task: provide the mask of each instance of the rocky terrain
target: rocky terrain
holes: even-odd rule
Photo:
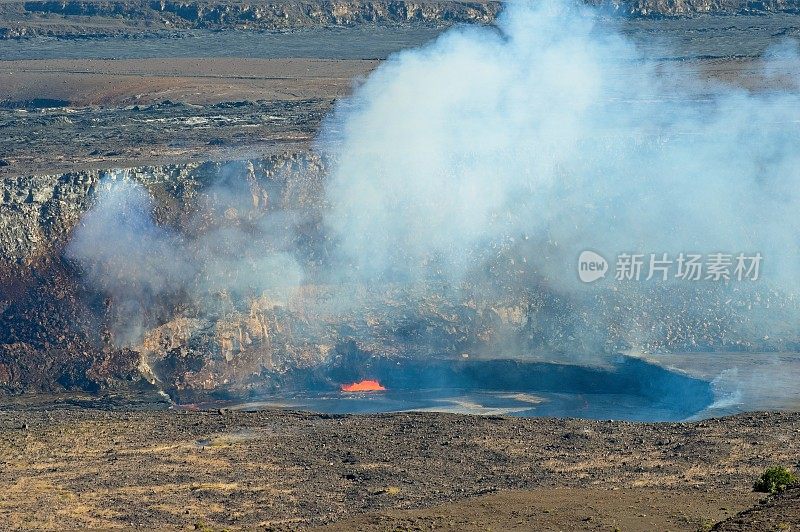
[[[413,23],[440,24],[491,22],[500,10],[500,2],[425,1],[421,2],[354,1],[340,2],[296,1],[280,2],[147,2],[143,1],[125,2],[16,2],[4,0],[0,5],[0,16],[3,20],[0,36],[10,38],[44,35],[66,36],[87,35],[94,36],[127,33],[141,33],[164,32],[197,28],[265,30],[280,30],[324,26]]]
[[[16,177],[74,171],[213,160],[234,160],[306,149],[335,98],[349,91],[353,78],[366,74],[377,64],[373,61],[222,59],[188,60],[73,60],[5,61],[0,92],[0,176]]]
[[[704,530],[721,521],[720,530],[775,530],[781,522],[796,524],[796,492],[769,500],[755,510],[736,516],[764,496],[750,492],[752,483],[765,467],[777,464],[792,466],[797,462],[800,420],[796,414],[753,414],[681,424],[648,424],[602,421],[482,417],[424,413],[369,416],[325,416],[281,411],[197,412],[174,410],[136,410],[113,404],[64,397],[60,403],[16,403],[0,408],[0,460],[4,473],[0,481],[0,516],[6,529],[142,528],[293,529],[321,526],[328,530],[386,530],[407,529],[484,530],[488,527],[515,530]],[[75,407],[95,404],[93,410]]]
[[[195,106],[168,101],[150,105],[136,105],[119,108],[50,109],[42,112],[0,111],[3,116],[7,154],[0,172],[19,176],[20,169],[30,175],[61,170],[69,172],[78,160],[83,170],[125,168],[133,161],[141,163],[142,172],[148,172],[147,166],[171,166],[168,161],[203,162],[216,160],[229,161],[260,154],[267,156],[302,147],[312,139],[318,123],[330,107],[330,100],[313,100],[235,102]],[[71,149],[59,151],[59,147]]]
[[[351,0],[331,2],[323,1],[241,1],[221,3],[202,1],[144,1],[140,0],[118,1],[89,0],[67,1],[35,1],[3,0],[0,4],[0,38],[21,38],[35,36],[81,37],[167,33],[190,29],[290,30],[299,28],[372,24],[417,24],[450,25],[458,23],[491,23],[501,10],[501,2],[481,0],[472,2],[454,0],[396,1]],[[704,14],[741,14],[798,13],[798,4],[793,0],[761,0],[748,2],[741,0],[682,0],[676,1],[648,0],[588,0],[589,4],[601,7],[609,14],[639,17],[677,17]]]
[[[800,488],[795,487],[773,498],[760,499],[759,504],[740,512],[735,516],[729,518],[715,525],[711,530],[726,531],[730,532],[737,531],[760,530],[783,530],[790,529],[800,522]]]
[[[0,387],[4,392],[123,389],[161,389],[178,401],[247,397],[314,380],[313,369],[347,361],[355,369],[372,357],[472,357],[523,347],[528,353],[544,352],[556,357],[566,353],[627,349],[617,336],[607,337],[607,345],[586,347],[574,331],[591,332],[599,326],[570,313],[570,301],[543,298],[535,273],[522,268],[509,273],[507,259],[526,250],[505,250],[504,259],[489,263],[491,275],[514,282],[446,294],[435,287],[338,285],[325,276],[334,248],[322,223],[326,161],[312,150],[313,137],[334,99],[348,91],[352,78],[369,72],[377,63],[364,60],[215,60],[13,61],[15,83],[4,86],[9,104],[0,113],[2,124],[0,231],[0,311]],[[142,312],[130,314],[128,299],[86,276],[86,266],[64,252],[83,217],[97,202],[100,189],[114,180],[138,183],[153,199],[153,223],[178,235],[188,256],[206,252],[206,235],[233,230],[236,244],[218,254],[252,264],[252,257],[288,249],[303,267],[304,285],[288,293],[253,288],[244,293],[233,277],[194,270],[160,301],[144,301]],[[709,80],[723,80],[761,91],[753,62],[743,59],[697,61]],[[728,345],[702,345],[702,349],[762,349],[766,346],[737,344],[737,331],[706,331],[707,314],[702,314],[697,329],[708,337],[728,337]],[[699,374],[690,356],[682,367],[711,382],[729,360],[744,368],[748,360],[719,357]],[[672,338],[671,350],[698,345],[695,338]],[[25,94],[62,103],[22,102]],[[126,325],[134,315],[143,322],[138,333]],[[57,80],[70,75],[79,82],[63,86]],[[221,286],[209,288],[208,278],[223,278]],[[750,399],[761,393],[754,384]]]

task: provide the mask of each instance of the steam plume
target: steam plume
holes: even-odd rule
[[[217,183],[203,191],[206,200],[190,217],[182,231],[157,223],[154,217],[155,205],[147,189],[121,172],[110,175],[101,183],[94,207],[84,215],[67,248],[66,255],[80,264],[87,280],[95,290],[106,295],[114,304],[112,329],[114,343],[119,346],[135,345],[147,329],[170,317],[176,306],[181,306],[204,317],[243,303],[249,297],[294,288],[302,281],[303,271],[288,250],[291,221],[285,213],[268,214],[259,206],[249,188],[246,174],[223,175]]]
[[[396,54],[378,68],[328,120],[320,138],[320,147],[334,162],[327,190],[331,210],[326,222],[340,243],[342,260],[350,262],[361,279],[487,283],[511,291],[542,289],[564,304],[532,319],[561,321],[561,332],[576,339],[561,349],[631,348],[674,342],[681,347],[785,348],[797,335],[787,324],[799,316],[793,297],[799,272],[800,153],[797,149],[800,101],[794,80],[788,90],[755,93],[702,79],[687,66],[657,63],[643,56],[632,42],[599,22],[595,11],[563,0],[508,3],[495,28],[465,27],[449,31],[428,46]],[[762,253],[764,260],[760,284],[666,282],[583,285],[577,278],[577,257],[585,249],[599,250],[610,260],[620,253]],[[797,63],[796,46],[790,42],[764,58],[764,75],[775,77]]]
[[[496,354],[606,355],[624,350],[792,350],[798,347],[796,283],[799,270],[800,182],[798,58],[793,42],[775,48],[763,61],[763,77],[783,89],[754,92],[702,78],[686,65],[652,61],[587,7],[557,0],[508,4],[496,27],[458,27],[428,45],[391,56],[327,117],[316,146],[331,164],[325,191],[325,270],[313,274],[345,287],[314,310],[331,314],[352,310],[352,283],[369,289],[360,304],[383,311],[381,326],[364,327],[391,341],[407,330],[437,353],[456,342],[439,342],[454,321],[473,331],[452,337],[484,338],[477,324],[489,314],[515,324],[512,333],[493,344]],[[233,302],[308,278],[295,258],[304,255],[289,236],[296,225],[287,213],[253,211],[251,184],[235,171],[209,190],[209,206],[177,231],[154,221],[150,199],[140,186],[113,180],[77,230],[68,252],[102,290],[121,302],[120,337],[136,341],[129,324],[148,325],[145,311],[171,298],[186,299],[206,313],[220,303],[212,294],[231,293]],[[589,248],[611,260],[620,253],[760,253],[764,258],[759,282],[615,282],[610,278],[588,286],[577,279],[577,257]],[[438,318],[442,307],[449,309],[439,329],[416,326],[420,302],[427,297]],[[384,304],[389,285],[411,287],[396,306]],[[473,301],[512,301],[507,309]]]

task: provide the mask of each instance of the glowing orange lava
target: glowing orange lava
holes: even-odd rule
[[[363,392],[382,391],[387,389],[376,380],[362,380],[362,381],[350,384],[345,384],[341,385],[341,391],[346,392]]]

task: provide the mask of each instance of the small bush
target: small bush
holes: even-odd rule
[[[790,470],[781,466],[774,466],[766,469],[753,486],[754,491],[770,493],[772,494],[783,491],[788,487],[798,482],[798,477]]]

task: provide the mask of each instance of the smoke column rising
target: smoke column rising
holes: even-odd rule
[[[325,185],[324,242],[325,260],[306,270],[286,213],[262,213],[251,219],[251,184],[242,175],[223,177],[207,194],[214,197],[207,227],[200,217],[179,232],[165,229],[154,221],[149,197],[139,184],[111,182],[75,232],[67,256],[79,261],[90,282],[125,308],[118,338],[134,345],[148,325],[143,312],[179,291],[205,314],[219,302],[212,294],[228,293],[243,306],[262,291],[303,282],[331,281],[331,295],[324,301],[305,302],[312,322],[353,324],[377,308],[382,314],[377,323],[337,337],[373,340],[384,350],[421,348],[418,352],[444,355],[463,336],[438,310],[443,304],[467,331],[464,344],[485,338],[480,323],[514,313],[513,326],[484,343],[490,354],[606,359],[622,351],[797,351],[800,205],[800,99],[797,46],[789,41],[770,51],[762,62],[763,79],[775,82],[770,90],[754,92],[706,79],[684,63],[653,62],[588,7],[557,0],[509,3],[495,27],[457,27],[426,46],[394,55],[381,65],[326,119],[316,145],[330,166]],[[591,285],[578,282],[577,258],[583,250],[596,250],[610,260],[620,253],[761,253],[765,260],[758,283],[615,282],[608,278]],[[743,380],[734,368],[717,380],[726,395]],[[407,291],[398,299],[390,293],[396,285]],[[361,299],[353,287],[370,289]]]
[[[269,213],[254,209],[252,196],[245,178],[226,179],[224,171],[217,184],[203,191],[206,201],[185,225],[196,234],[166,227],[155,220],[153,198],[144,186],[129,179],[123,171],[106,177],[100,184],[95,204],[82,218],[66,250],[67,257],[78,262],[89,285],[113,301],[112,340],[116,346],[135,346],[149,328],[169,319],[177,307],[194,308],[194,314],[205,317],[246,303],[250,296],[257,297],[263,294],[281,294],[298,286],[303,281],[303,270],[293,257],[286,238],[292,222],[285,213]]]
[[[335,161],[327,190],[332,210],[327,223],[341,241],[343,254],[365,278],[428,279],[431,261],[454,282],[463,280],[488,248],[524,238],[547,246],[547,259],[534,253],[527,256],[556,290],[585,290],[574,273],[579,252],[595,248],[610,258],[619,253],[760,252],[764,256],[765,280],[791,292],[798,273],[800,152],[797,148],[800,101],[796,90],[754,94],[719,83],[704,82],[686,66],[658,64],[642,56],[631,42],[598,21],[595,11],[565,1],[509,2],[495,28],[467,27],[451,30],[426,47],[397,54],[382,64],[328,120],[320,138],[320,148]],[[793,43],[772,56],[797,60]],[[764,62],[766,75],[786,63]]]

